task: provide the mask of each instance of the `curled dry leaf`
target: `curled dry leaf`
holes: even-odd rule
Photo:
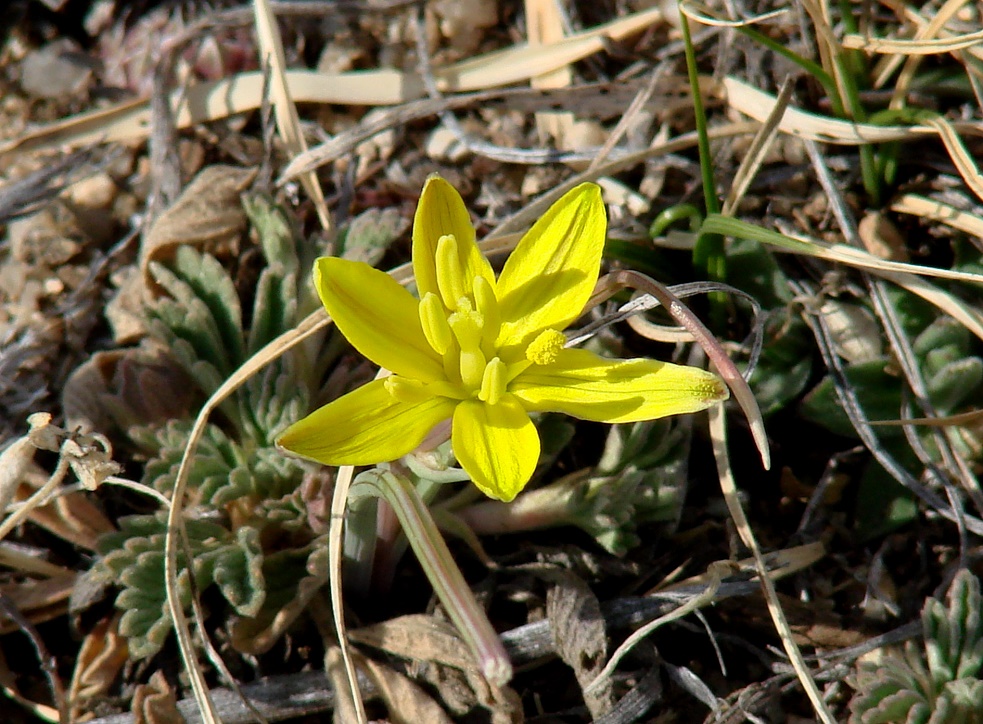
[[[477,670],[477,664],[470,652],[464,645],[451,624],[423,614],[415,614],[396,618],[349,632],[349,639],[379,649],[398,657],[415,661],[437,663],[463,670],[470,669]]]
[[[562,660],[573,669],[579,684],[584,691],[585,702],[594,719],[598,719],[612,707],[613,701],[612,687],[609,679],[587,690],[603,669],[607,655],[607,635],[599,601],[583,580],[573,574],[556,571],[556,584],[547,593],[546,610],[555,649]]]
[[[51,415],[47,413],[34,413],[28,419],[30,430],[28,435],[34,445],[40,449],[56,452],[65,458],[79,481],[86,489],[94,490],[109,476],[116,475],[122,467],[112,459],[112,448],[107,438],[99,434],[85,434],[79,431],[70,432],[51,424]]]
[[[135,426],[150,425],[184,417],[190,412],[194,397],[194,387],[189,382],[186,374],[161,347],[146,342],[141,347],[97,352],[75,370],[65,383],[62,396],[62,403],[68,427],[88,431],[99,431],[108,434],[117,429],[125,433]]]
[[[138,686],[132,700],[131,709],[135,724],[183,724],[187,721],[178,710],[176,696],[166,680],[162,671],[158,670],[151,677],[150,682]]]
[[[256,177],[257,170],[220,165],[204,168],[182,192],[175,203],[157,219],[144,239],[140,252],[140,265],[146,290],[155,295],[159,289],[149,269],[150,261],[164,261],[172,257],[179,246],[190,245],[220,258],[232,249],[247,226],[247,217],[242,207],[240,197]]]
[[[92,700],[106,695],[128,658],[128,647],[125,638],[120,635],[118,629],[119,615],[101,619],[84,638],[77,657],[68,696],[71,721],[82,721],[87,710],[91,710]]]
[[[395,724],[418,724],[422,722],[437,724],[451,724],[452,721],[444,710],[428,695],[407,677],[386,666],[365,657],[357,656],[356,660],[358,665],[372,680],[379,694],[385,702],[390,715],[390,720]]]
[[[516,693],[509,687],[497,687],[490,685],[480,673],[472,655],[450,623],[428,615],[416,614],[399,617],[350,632],[349,639],[420,664],[430,664],[423,668],[422,676],[440,692],[442,700],[457,715],[463,715],[478,705],[487,709],[495,722],[521,721],[522,704]]]

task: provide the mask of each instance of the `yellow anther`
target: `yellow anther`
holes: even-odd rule
[[[479,399],[491,405],[496,405],[506,391],[507,369],[505,365],[497,356],[488,362],[484,370],[479,393]]]
[[[539,334],[526,349],[526,359],[538,365],[545,365],[554,362],[566,343],[566,338],[561,332],[548,328]]]
[[[478,276],[473,279],[473,292],[476,309],[483,317],[483,339],[490,344],[494,342],[498,335],[500,328],[500,313],[497,299],[492,285],[484,277]]]
[[[453,235],[445,235],[438,240],[435,257],[435,264],[438,290],[445,306],[451,310],[457,310],[459,300],[467,295],[469,291],[466,287],[456,239]]]
[[[423,382],[419,380],[410,379],[393,375],[385,379],[384,386],[388,393],[395,399],[402,402],[411,403],[422,402],[433,397],[433,393],[428,390]]]
[[[439,296],[432,292],[428,292],[420,302],[419,313],[424,335],[430,345],[438,354],[443,355],[449,348],[453,340],[451,329],[447,321],[446,310]]]

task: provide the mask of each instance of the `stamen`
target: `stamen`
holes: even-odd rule
[[[496,294],[491,284],[484,277],[478,276],[473,279],[473,292],[476,308],[483,318],[483,341],[492,345],[500,332],[500,313]]]
[[[546,329],[538,335],[526,349],[526,359],[538,365],[546,365],[555,362],[559,352],[564,346],[567,338],[559,331],[552,329]]]
[[[457,309],[459,300],[467,295],[468,291],[465,286],[464,276],[456,240],[453,235],[444,235],[438,240],[435,257],[435,264],[438,289],[445,306],[452,311]]]
[[[446,310],[439,296],[432,292],[428,292],[420,302],[419,313],[424,334],[428,342],[435,352],[441,355],[445,354],[453,341],[451,330],[447,320]]]
[[[393,375],[385,379],[384,386],[388,393],[395,399],[402,402],[411,403],[418,403],[434,397],[433,393],[428,390],[424,382],[395,375]]]
[[[484,370],[479,393],[479,399],[491,405],[497,404],[506,391],[507,369],[505,364],[497,356],[489,361]]]

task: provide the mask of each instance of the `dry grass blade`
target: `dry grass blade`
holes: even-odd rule
[[[935,129],[938,133],[960,175],[967,185],[979,199],[983,199],[983,180],[972,156],[967,150],[952,123],[941,116],[937,116],[926,120],[926,124]]]
[[[900,63],[904,61],[904,66],[897,79],[889,107],[897,109],[904,107],[904,100],[913,81],[917,70],[921,63],[922,56],[910,54],[908,55],[898,55],[888,58],[875,69],[874,87],[880,87],[886,83]],[[934,14],[928,23],[918,28],[914,40],[924,40],[936,37],[965,4],[964,0],[946,0],[942,7]]]
[[[774,106],[753,140],[735,175],[730,189],[722,206],[721,213],[729,216],[736,209],[760,168],[777,135],[780,124],[791,98],[793,86],[789,78],[783,84]]]
[[[346,513],[349,494],[354,474],[354,466],[344,466],[339,469],[332,494],[328,544],[329,562],[328,580],[332,615],[338,642],[338,646],[351,696],[351,701],[358,724],[365,724],[367,718],[351,648],[348,639],[344,611],[342,583],[342,570],[344,519]]]
[[[714,27],[733,28],[748,26],[767,21],[788,13],[788,9],[780,9],[760,14],[753,17],[734,20],[730,20],[719,17],[703,4],[684,0],[679,3],[679,12],[700,24]]]
[[[710,432],[721,488],[731,516],[743,542],[752,552],[756,568],[771,616],[786,652],[812,704],[817,717],[827,724],[835,724],[835,718],[825,703],[813,677],[798,647],[793,640],[792,633],[781,607],[774,585],[767,571],[767,565],[741,506],[730,463],[727,443],[726,426],[723,405],[719,404],[708,409]]]
[[[664,143],[660,143],[643,150],[625,154],[573,176],[544,193],[505,221],[486,236],[486,241],[510,234],[533,223],[557,200],[568,191],[580,184],[589,181],[596,181],[599,177],[632,168],[649,159],[667,155],[695,147],[698,141],[696,131],[683,134]],[[759,126],[754,121],[728,124],[708,129],[708,135],[711,140],[715,140],[754,133]]]
[[[925,219],[938,222],[976,237],[983,238],[983,219],[976,215],[958,209],[951,205],[916,194],[905,194],[893,201],[889,209],[897,213],[914,215]]]
[[[856,49],[874,53],[911,55],[931,55],[956,51],[977,46],[983,39],[983,30],[976,32],[944,38],[912,39],[866,38],[860,35],[850,34],[845,35],[842,41],[842,47],[849,49]]]
[[[894,141],[910,140],[927,135],[937,134],[938,130],[928,125],[904,126],[878,126],[835,119],[811,113],[792,107],[787,110],[779,127],[781,131],[799,137],[821,142],[843,145],[861,145]],[[735,77],[728,76],[723,82],[728,104],[736,110],[756,120],[764,122],[777,102],[775,96],[759,90]],[[970,132],[979,131],[976,123],[953,123],[954,132]]]
[[[525,0],[525,13],[527,20],[527,35],[529,47],[534,47],[562,41],[564,37],[563,20],[559,4],[553,0]],[[562,148],[574,121],[573,114],[568,112],[538,112],[535,118],[540,135],[543,139],[552,138],[556,140],[557,146]],[[569,86],[573,79],[572,70],[569,65],[565,65],[550,72],[535,76],[530,80],[532,88],[555,88]]]
[[[290,93],[286,78],[286,64],[279,30],[268,0],[255,0],[254,7],[258,41],[262,57],[269,66],[271,75],[270,84],[278,130],[292,158],[308,150],[304,139],[297,110]],[[321,187],[313,172],[301,175],[300,181],[306,192],[313,202],[323,230],[330,230],[331,222]]]

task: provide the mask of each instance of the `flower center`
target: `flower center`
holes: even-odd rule
[[[476,398],[495,405],[506,392],[508,382],[514,375],[509,375],[509,368],[497,357],[495,344],[501,325],[500,311],[493,286],[487,279],[479,275],[471,277],[462,260],[457,241],[453,235],[445,235],[438,240],[435,257],[437,292],[427,292],[420,301],[419,311],[422,328],[429,345],[443,357],[447,381],[437,387],[426,385],[430,394],[442,394],[458,399]],[[426,393],[422,390],[411,389],[399,382],[386,385],[391,393],[403,397]]]

